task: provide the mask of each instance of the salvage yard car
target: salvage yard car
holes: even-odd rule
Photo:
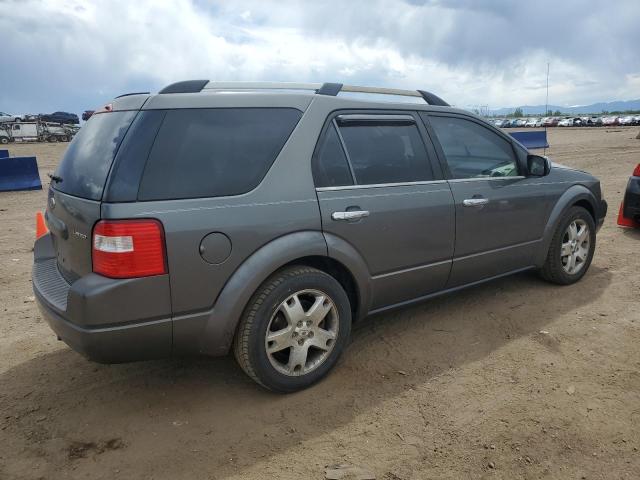
[[[3,112],[0,112],[0,123],[5,122],[18,122],[23,120],[23,115],[16,115]]]
[[[627,183],[622,204],[621,203],[617,222],[620,226],[640,228],[640,163],[635,168]]]
[[[453,108],[430,92],[323,84],[218,83],[198,80],[174,83],[158,93],[121,96],[93,115],[71,143],[51,180],[45,217],[50,232],[35,240],[33,286],[41,313],[61,340],[98,362],[118,362],[190,354],[224,355],[232,351],[243,370],[258,383],[277,392],[292,392],[309,386],[326,376],[348,344],[352,323],[378,312],[383,312],[518,272],[536,269],[545,280],[562,286],[579,281],[589,269],[596,244],[596,234],[608,210],[597,179],[590,174],[551,163],[548,158],[532,154],[510,136],[470,112]]]

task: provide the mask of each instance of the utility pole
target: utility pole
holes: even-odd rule
[[[549,70],[550,64],[551,63],[547,62],[547,68],[546,87],[546,97],[545,112],[545,116],[548,116],[548,108],[549,88]]]

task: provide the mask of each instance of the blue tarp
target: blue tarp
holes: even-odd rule
[[[8,150],[4,149],[0,149],[0,158],[7,158],[9,157],[9,153]]]
[[[511,136],[520,142],[524,146],[529,149],[533,149],[548,148],[549,146],[547,139],[546,131],[542,130],[538,131],[529,131],[509,132]]]
[[[42,189],[36,157],[10,157],[8,158],[0,158],[0,191],[33,190],[37,190]]]

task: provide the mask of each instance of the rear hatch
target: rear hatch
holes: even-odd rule
[[[78,133],[68,148],[52,179],[48,195],[48,202],[45,217],[51,233],[59,269],[69,284],[92,271],[91,248],[92,227],[101,217],[101,203],[104,187],[117,151],[129,127],[138,113],[138,109],[125,111],[109,111],[94,114]]]

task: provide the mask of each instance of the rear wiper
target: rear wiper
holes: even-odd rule
[[[63,181],[62,177],[56,175],[50,174],[48,174],[49,178],[54,182],[59,183]]]

